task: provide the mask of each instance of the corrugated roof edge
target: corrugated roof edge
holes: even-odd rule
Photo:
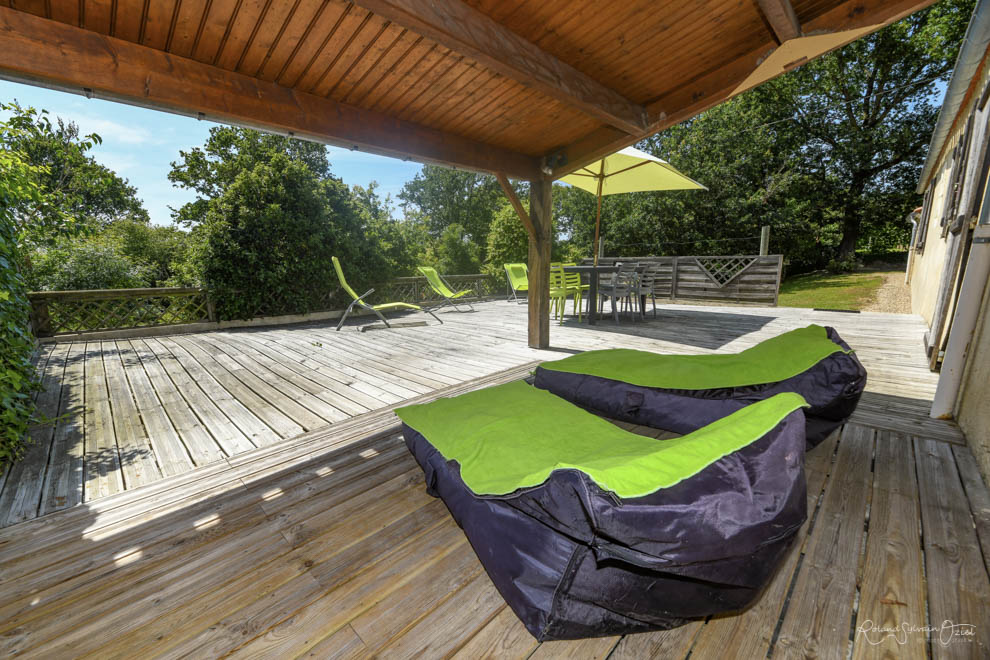
[[[990,42],[990,0],[981,0],[975,8],[969,24],[948,86],[942,104],[917,189],[918,194],[924,192],[939,160],[943,145],[948,138],[956,117],[964,101],[973,76],[977,75]]]

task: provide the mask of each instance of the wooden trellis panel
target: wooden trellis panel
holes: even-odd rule
[[[395,279],[376,288],[372,297],[374,302],[406,302],[416,304],[438,302],[442,298],[432,290],[425,277],[404,277]],[[485,274],[443,276],[453,291],[472,289],[476,295],[466,297],[465,300],[473,300],[497,297],[504,294],[505,282],[502,277]]]
[[[619,262],[660,263],[660,276],[657,280],[657,295],[672,299],[682,299],[748,303],[766,305],[776,305],[781,282],[783,255],[735,255],[731,256],[689,256],[655,257],[634,256],[601,258],[599,263],[608,264]]]
[[[32,306],[32,326],[37,337],[45,337],[96,331],[156,327],[182,324],[218,321],[213,301],[203,288],[152,288],[136,289],[36,292],[29,295]],[[316,292],[303,302],[271,297],[254,311],[254,318],[343,310],[352,300],[339,286],[324,292]],[[368,300],[373,303],[390,302],[406,302],[426,305],[442,300],[429,286],[425,277],[404,277],[377,285]],[[476,293],[464,300],[476,300],[502,296],[505,283],[500,277],[486,274],[445,276],[452,290],[470,288]]]
[[[32,324],[38,337],[100,330],[150,327],[216,320],[212,304],[204,290],[196,288],[153,288],[110,290],[39,292],[30,294],[32,309]]]

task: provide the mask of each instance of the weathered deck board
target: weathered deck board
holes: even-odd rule
[[[59,408],[59,418],[55,428],[50,463],[45,475],[45,484],[39,511],[39,516],[81,503],[83,492],[84,431],[84,345],[75,344],[69,347],[66,366],[61,385],[61,392]]]
[[[30,444],[20,460],[10,466],[0,499],[0,523],[7,525],[34,517],[40,504],[41,493],[50,452],[51,427],[34,424],[29,431]],[[65,347],[54,347],[44,352],[38,363],[43,390],[34,396],[39,413],[51,417],[57,412],[61,389],[59,381],[65,360],[57,356],[65,354]]]
[[[807,455],[809,519],[792,552],[760,601],[742,615],[696,622],[673,630],[633,636],[537,644],[505,605],[442,504],[425,494],[419,469],[402,444],[395,414],[385,409],[129,490],[0,530],[0,653],[40,658],[67,655],[107,658],[164,657],[443,657],[586,657],[645,658],[776,657],[817,651],[822,657],[843,656],[850,645],[853,657],[879,657],[885,651],[912,658],[925,638],[907,640],[914,646],[876,647],[850,627],[870,617],[899,620],[914,626],[941,625],[943,615],[976,625],[977,641],[931,646],[937,657],[978,657],[986,652],[986,574],[972,521],[990,497],[982,484],[956,472],[953,444],[921,438],[914,444],[892,432],[851,424]],[[523,377],[528,366],[423,395],[422,400]],[[927,588],[921,584],[922,561],[928,561]],[[926,559],[921,554],[923,527]]]
[[[931,633],[931,647],[934,658],[990,657],[990,640],[982,632],[990,630],[990,584],[980,548],[970,506],[955,466],[951,445],[915,437],[914,449],[918,475],[924,537],[925,567],[930,615],[938,630]],[[972,626],[972,637],[961,635],[966,631],[958,625]]]
[[[782,623],[774,647],[774,655],[787,658],[822,657],[845,657],[849,640],[849,624],[854,605],[858,568],[868,500],[874,430],[850,424],[844,427],[834,467],[825,489],[821,505],[811,529],[800,569],[794,581],[792,594],[782,617]]]
[[[926,653],[925,635],[892,634],[883,631],[898,631],[904,621],[923,621],[925,617],[923,594],[923,567],[918,490],[912,445],[907,437],[882,430],[878,434],[875,449],[875,470],[865,560],[863,565],[861,591],[866,597],[861,597],[854,630],[869,642],[855,645],[854,659],[893,657],[902,654],[923,658]]]
[[[928,370],[921,347],[924,324],[918,316],[873,314],[850,315],[788,308],[661,306],[655,319],[616,326],[607,320],[593,329],[569,319],[561,326],[553,324],[553,351],[536,351],[525,346],[526,308],[506,302],[478,304],[474,313],[442,312],[443,323],[359,333],[351,326],[337,333],[332,322],[292,326],[250,328],[192,335],[73,344],[69,351],[80,354],[81,366],[49,378],[51,406],[63,416],[50,450],[39,448],[0,482],[0,524],[11,515],[2,502],[18,501],[11,523],[146,483],[344,421],[399,402],[537,359],[556,359],[575,351],[617,346],[680,353],[736,352],[781,332],[813,322],[834,325],[860,356],[870,373],[868,388],[852,421],[867,426],[961,445],[963,436],[954,424],[927,417],[936,379]],[[76,455],[85,445],[89,459]],[[82,485],[70,475],[85,474]],[[32,464],[42,473],[33,478]]]

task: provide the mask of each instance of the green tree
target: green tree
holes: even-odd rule
[[[338,256],[346,266],[348,278],[355,287],[387,275],[382,258],[361,236],[362,230],[360,215],[346,186],[334,179],[320,180],[304,162],[278,154],[239,173],[223,194],[211,201],[201,229],[201,245],[198,255],[203,280],[215,295],[218,314],[223,318],[249,318],[261,313],[302,313],[315,309],[324,295],[338,288],[330,257]]]
[[[355,203],[361,215],[365,239],[374,245],[379,256],[385,263],[385,271],[394,276],[409,276],[417,274],[416,267],[424,264],[429,249],[430,239],[424,224],[413,218],[402,221],[393,218],[394,207],[390,196],[381,197],[377,192],[378,186],[377,182],[372,181],[367,188],[355,185],[351,189]]]
[[[938,113],[939,87],[951,74],[967,24],[975,4],[974,0],[941,0],[943,1],[810,63],[770,84],[773,95],[807,138],[799,153],[804,170],[826,186],[840,215],[841,237],[838,249],[840,261],[852,258],[864,229],[882,230],[885,225],[898,225],[906,235],[905,215],[918,202],[914,190]]]
[[[39,386],[32,359],[36,345],[30,329],[27,287],[22,270],[24,246],[33,235],[40,241],[54,241],[56,236],[67,236],[77,230],[78,225],[62,204],[67,196],[44,186],[42,182],[51,174],[47,166],[34,163],[21,147],[46,128],[44,121],[38,123],[38,113],[18,107],[0,104],[0,111],[12,114],[6,121],[0,121],[0,465],[16,458],[22,453],[27,429],[34,410],[32,392]],[[71,146],[85,150],[85,145],[71,141]]]
[[[504,273],[503,266],[507,263],[523,263],[528,262],[529,236],[512,205],[506,200],[496,214],[489,233],[486,254],[485,272],[500,276]],[[552,230],[554,237],[551,255],[552,260],[558,261],[575,262],[590,254],[568,240],[562,234],[560,228],[564,222],[558,210],[569,206],[566,201],[558,206],[555,198],[554,216]],[[565,200],[576,188],[559,185],[554,187],[554,196],[561,192]],[[528,200],[524,199],[520,201],[528,213],[529,205]],[[582,218],[574,221],[580,223]]]
[[[492,222],[487,241],[485,271],[491,274],[499,275],[503,274],[503,265],[507,263],[524,263],[528,261],[529,236],[513,207],[507,201],[496,213]],[[523,200],[522,204],[528,211],[529,205],[527,200]]]
[[[60,237],[76,235],[81,231],[95,231],[118,219],[128,218],[147,223],[149,218],[133,187],[106,167],[96,162],[87,152],[102,141],[98,135],[79,136],[78,125],[58,118],[54,123],[46,112],[13,104],[0,104],[0,111],[12,114],[0,127],[0,145],[8,151],[18,153],[25,163],[34,167],[34,180],[44,201],[41,205],[19,203],[12,211],[22,246],[35,246],[55,243]]]
[[[406,183],[399,195],[406,217],[421,215],[432,236],[439,239],[452,224],[462,226],[465,235],[478,246],[486,245],[488,232],[495,214],[504,198],[497,180],[491,176],[426,164],[415,177]]]
[[[180,152],[181,161],[173,162],[168,178],[174,185],[194,191],[198,196],[195,200],[173,210],[173,218],[181,226],[192,227],[204,221],[211,200],[219,198],[243,171],[253,170],[257,165],[271,162],[277,155],[304,163],[319,180],[330,178],[330,167],[325,146],[315,143],[253,130],[226,126],[211,127],[205,146]]]
[[[434,261],[441,274],[470,274],[480,272],[481,260],[479,247],[473,242],[463,227],[458,224],[453,224],[445,228],[434,248]]]
[[[143,286],[151,287],[170,286],[192,286],[199,283],[189,275],[187,264],[190,257],[190,234],[174,226],[163,226],[127,220],[120,220],[109,225],[101,235],[102,240],[122,256],[141,268],[145,282]]]
[[[120,252],[114,245],[102,240],[62,241],[57,247],[43,248],[32,255],[32,268],[27,279],[32,290],[71,290],[110,289],[144,287],[149,285],[149,269],[142,264],[136,263]]]
[[[708,186],[709,191],[674,191],[610,196],[603,199],[601,225],[607,254],[720,254],[755,252],[760,225],[771,225],[771,251],[785,254],[791,272],[823,267],[841,253],[847,263],[857,245],[892,246],[906,241],[910,229],[903,218],[920,201],[913,192],[937,114],[938,88],[950,75],[974,0],[946,0],[639,143],[639,148],[661,157]],[[573,188],[555,191],[554,208],[562,232],[573,244],[590,253],[594,228],[595,196]]]

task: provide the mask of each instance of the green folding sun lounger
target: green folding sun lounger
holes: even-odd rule
[[[528,266],[524,263],[514,263],[512,264],[504,264],[504,268],[506,273],[510,295],[507,296],[507,300],[512,301],[521,302],[526,300],[526,298],[518,298],[517,293],[524,292],[528,292]]]
[[[338,323],[336,328],[338,332],[355,306],[361,307],[374,313],[387,327],[392,327],[381,313],[397,309],[409,309],[426,312],[435,318],[439,323],[443,323],[431,310],[425,310],[421,307],[410,303],[396,302],[372,305],[363,300],[374,291],[373,287],[360,296],[348,285],[338,258],[333,255],[332,260],[335,271],[342,287],[353,299]]]
[[[475,293],[473,289],[466,289],[454,292],[440,276],[434,268],[421,266],[418,269],[426,278],[431,288],[445,300],[435,309],[439,309],[447,305],[453,306],[457,311],[461,311],[457,305],[457,301],[465,296]],[[473,312],[473,306],[469,303],[465,301],[461,304],[467,305]]]

